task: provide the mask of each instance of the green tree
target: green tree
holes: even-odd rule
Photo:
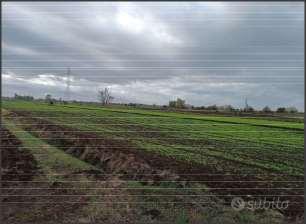
[[[52,96],[49,94],[47,94],[45,98],[45,102],[49,104],[53,104]]]
[[[284,107],[280,107],[276,109],[278,110],[275,112],[282,113],[286,112],[286,108]]]
[[[265,106],[262,110],[262,112],[267,113],[269,113],[273,111],[267,106]]]
[[[184,108],[186,107],[185,100],[180,99],[182,98],[177,98],[177,100],[173,101],[169,101],[169,107],[178,108]]]
[[[287,107],[286,110],[286,112],[291,113],[297,113],[298,111],[296,107]]]

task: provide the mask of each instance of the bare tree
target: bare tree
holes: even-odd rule
[[[111,102],[114,98],[115,97],[111,96],[109,88],[105,88],[104,90],[99,91],[99,99],[102,105],[106,105],[110,103],[111,103]]]

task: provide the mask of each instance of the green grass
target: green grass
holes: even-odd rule
[[[145,110],[141,109],[107,108],[71,104],[67,105],[49,105],[42,103],[15,101],[3,101],[3,107],[9,110],[18,110],[31,112],[33,116],[41,117],[54,123],[72,127],[82,131],[94,132],[95,134],[115,139],[125,139],[130,141],[141,149],[176,158],[180,160],[186,160],[222,168],[229,172],[235,169],[243,168],[245,172],[256,172],[262,170],[267,170],[297,175],[303,175],[304,171],[303,157],[304,149],[304,124],[298,122],[273,120],[258,118],[250,118],[198,115]]]
[[[212,166],[224,173],[255,173],[264,171],[273,172],[283,172],[288,174],[303,175],[304,131],[304,125],[296,122],[270,120],[258,118],[248,118],[213,116],[204,116],[171,112],[161,112],[137,109],[88,107],[75,105],[55,105],[51,106],[41,103],[10,101],[3,101],[3,107],[10,111],[29,111],[33,117],[40,117],[51,122],[75,128],[81,132],[93,132],[101,137],[127,139],[140,149],[166,156],[171,156],[179,160],[188,161]],[[28,148],[34,155],[43,173],[78,172],[95,169],[95,167],[72,156],[25,131],[22,124],[5,114],[5,126],[21,140],[24,147]],[[160,219],[170,220],[175,223],[281,223],[282,218],[266,215],[266,211],[258,214],[247,211],[237,213],[230,208],[217,203],[210,204],[215,197],[198,197],[200,205],[201,200],[207,200],[207,205],[201,207],[201,212],[197,213],[198,217],[193,217],[187,208],[175,206],[176,212],[168,205],[163,205]],[[194,195],[209,194],[207,187],[198,183],[194,187],[198,187],[197,192],[177,187],[175,182],[163,182],[158,186],[144,185],[140,182],[130,181],[125,185],[129,190],[122,192],[131,203],[140,201],[157,202],[164,202],[165,196],[154,197],[149,195],[177,194],[181,193]],[[86,206],[80,214],[92,214],[97,216],[97,220],[113,219],[113,210],[100,206]],[[148,204],[137,210],[137,220],[141,216],[147,223],[146,216],[142,216],[140,211],[148,210]],[[91,196],[90,200],[94,201],[98,199]],[[142,197],[135,196],[131,197],[133,193]],[[83,192],[89,194],[94,192]],[[39,154],[44,154],[43,158]],[[167,200],[171,199],[170,195]]]
[[[178,113],[174,112],[162,111],[156,111],[144,109],[137,109],[139,108],[131,109],[127,109],[115,107],[114,108],[104,107],[99,107],[90,105],[82,106],[74,104],[64,105],[53,105],[53,108],[51,109],[48,104],[40,103],[34,103],[35,105],[39,104],[40,108],[45,107],[49,108],[47,109],[58,111],[58,107],[63,108],[69,108],[70,111],[83,109],[87,110],[97,110],[107,112],[115,112],[119,115],[125,116],[126,113],[134,116],[137,115],[144,115],[166,117],[171,117],[185,119],[192,119],[204,121],[211,121],[224,123],[237,124],[246,124],[258,126],[262,126],[283,128],[304,130],[304,123],[299,122],[285,121],[273,120],[264,118],[250,117],[236,117],[222,116],[202,115],[198,115]],[[4,106],[20,107],[19,106],[33,110],[37,110],[33,107],[33,102],[17,101],[3,101]]]
[[[4,125],[13,133],[14,133],[17,138],[21,140],[23,146],[31,152],[38,163],[38,165],[42,172],[46,174],[58,173],[67,172],[68,174],[72,172],[78,172],[90,170],[98,170],[95,167],[85,162],[74,157],[55,147],[48,144],[40,139],[35,137],[14,124],[10,120],[4,119]]]

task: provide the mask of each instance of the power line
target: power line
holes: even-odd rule
[[[66,87],[65,100],[70,101],[70,89],[71,81],[70,79],[71,71],[70,67],[67,68],[66,79]]]

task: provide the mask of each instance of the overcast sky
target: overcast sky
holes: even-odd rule
[[[116,3],[112,2],[36,2],[2,2],[2,52],[3,66],[2,75],[3,95],[10,96],[16,93],[43,97],[48,93],[55,97],[67,98],[67,68],[71,67],[70,84],[70,99],[97,101],[97,91],[108,86],[117,102],[131,102],[153,104],[165,104],[178,97],[186,99],[187,103],[195,105],[230,104],[236,107],[244,107],[244,98],[248,98],[249,105],[259,108],[269,105],[273,108],[280,106],[295,106],[302,111],[304,107],[304,2],[298,2],[251,2],[247,3],[241,2],[192,2],[188,3],[178,2],[143,3],[139,2]]]

